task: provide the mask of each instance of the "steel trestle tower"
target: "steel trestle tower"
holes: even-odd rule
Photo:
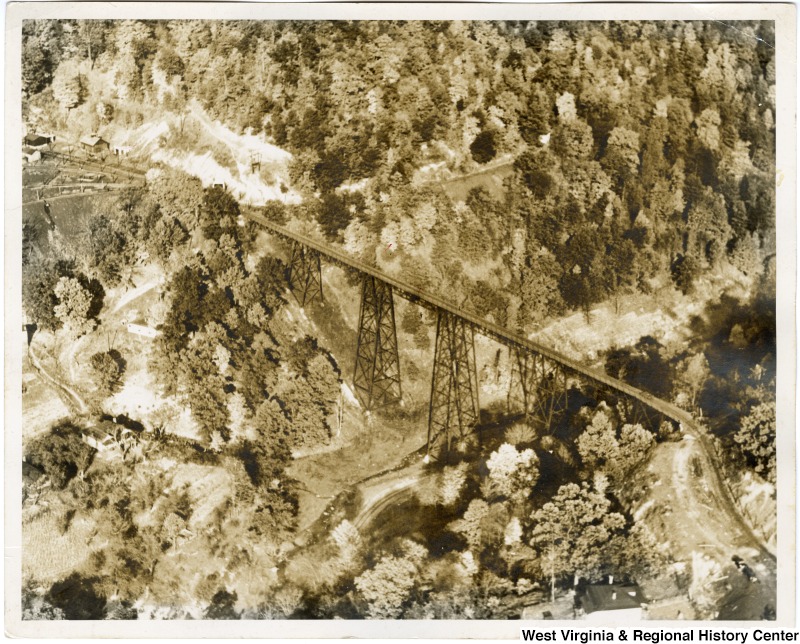
[[[402,395],[395,318],[391,286],[369,275],[364,275],[362,281],[361,302],[356,353],[356,361],[353,381],[356,395],[367,410],[383,406],[401,399]]]
[[[290,265],[289,280],[294,295],[300,305],[304,307],[307,301],[318,295],[321,301],[323,300],[320,253],[315,250],[295,241],[293,245]]]
[[[438,312],[429,413],[427,453],[435,457],[450,452],[454,437],[458,444],[465,440],[478,424],[479,416],[478,385],[474,347],[474,330],[464,319],[439,308]]]
[[[559,364],[549,360],[543,356],[519,347],[509,347],[509,358],[511,365],[511,378],[508,395],[508,405],[509,411],[521,410],[527,419],[536,419],[545,432],[550,432],[554,416],[567,409],[568,391],[569,385],[567,371]]]

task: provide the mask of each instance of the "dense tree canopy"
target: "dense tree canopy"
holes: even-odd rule
[[[118,131],[132,131],[147,114],[177,112],[182,139],[192,97],[212,116],[236,131],[260,136],[291,152],[287,176],[303,203],[266,205],[267,218],[304,229],[371,265],[510,329],[526,333],[571,309],[586,314],[605,300],[619,308],[628,295],[670,286],[690,297],[703,277],[730,266],[770,296],[758,306],[774,312],[774,276],[763,265],[774,249],[775,105],[774,25],[769,22],[597,22],[38,20],[23,24],[23,111],[31,125],[47,118],[67,128],[81,117]],[[230,570],[258,569],[262,549],[283,557],[298,516],[298,489],[287,473],[292,454],[321,447],[331,439],[330,421],[342,402],[341,373],[334,356],[302,327],[286,302],[286,264],[257,247],[231,193],[163,167],[151,173],[145,189],[129,191],[59,250],[67,258],[26,256],[22,295],[26,313],[43,328],[81,334],[93,329],[104,289],[125,285],[135,261],[153,261],[165,274],[148,366],[163,395],[190,411],[197,442],[159,435],[152,461],[186,461],[225,470],[232,491],[197,537]],[[611,406],[570,394],[571,405],[587,404],[548,437],[523,428],[494,443],[477,460],[427,472],[415,496],[423,510],[439,511],[435,561],[419,543],[366,552],[353,525],[342,521],[332,535],[337,578],[308,597],[292,586],[273,597],[287,617],[316,600],[316,617],[350,602],[359,616],[490,617],[500,595],[525,592],[532,580],[570,583],[572,575],[594,580],[606,572],[639,570],[652,551],[611,495],[649,455],[656,437]],[[189,494],[170,488],[164,477],[127,477],[94,465],[84,481],[93,454],[76,427],[63,425],[31,442],[25,456],[59,488],[82,486],[108,545],[86,564],[92,574],[59,580],[46,595],[53,613],[75,618],[122,614],[147,592],[164,602],[179,582],[159,579],[193,520]],[[774,321],[737,315],[700,335],[714,340],[677,354],[650,335],[604,355],[606,373],[693,409],[703,407],[735,426],[729,437],[753,469],[774,482],[775,474]],[[207,618],[239,618],[239,595],[215,572],[190,582]],[[115,392],[124,364],[107,351],[88,359],[101,394]],[[405,308],[399,325],[419,349],[429,347],[431,333],[416,309]],[[745,354],[744,393],[733,394],[723,347]],[[598,474],[595,486],[552,480],[544,469],[557,459],[570,482]],[[86,605],[82,612],[63,599],[71,591]]]
[[[357,232],[366,260],[385,265],[389,243],[393,270],[469,293],[476,278],[453,267],[452,257],[497,261],[503,266],[485,280],[497,298],[473,297],[466,304],[482,315],[493,314],[510,326],[526,329],[566,307],[587,311],[597,302],[647,288],[671,276],[678,289],[690,293],[696,280],[724,259],[751,273],[771,247],[774,224],[774,28],[771,22],[602,22],[184,21],[66,21],[27,21],[23,33],[25,95],[54,103],[60,109],[91,109],[110,123],[130,118],[115,106],[185,110],[178,96],[195,96],[212,116],[235,128],[261,133],[292,152],[291,179],[309,202],[288,215],[317,222],[330,241],[344,241]],[[159,182],[162,193],[155,200],[164,215],[151,238],[151,252],[166,261],[170,243],[191,228],[204,195],[186,179],[182,185]],[[513,161],[502,188],[490,201],[455,195],[454,201],[466,203],[474,217],[426,189],[440,178],[432,169],[456,176],[501,162]],[[216,217],[224,210],[235,219],[235,209],[211,190],[200,221],[207,238],[219,239]],[[110,75],[115,97],[92,95],[89,81],[96,72]],[[456,247],[448,253],[427,250],[432,230],[437,241],[454,236]],[[435,215],[432,224],[414,214],[414,207],[427,203]]]
[[[598,577],[604,564],[611,559],[607,553],[615,538],[623,536],[626,520],[621,514],[611,511],[611,502],[605,495],[584,485],[568,484],[561,487],[554,498],[533,514],[532,545],[542,553],[542,564],[548,574],[556,578],[572,574],[591,579]]]
[[[776,437],[776,415],[774,402],[764,402],[751,409],[749,414],[743,418],[740,430],[736,434],[734,438],[746,456],[755,461],[755,470],[770,482],[775,483],[777,474],[775,441]]]

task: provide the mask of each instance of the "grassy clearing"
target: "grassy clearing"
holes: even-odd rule
[[[51,181],[59,172],[58,168],[53,164],[46,164],[28,165],[23,167],[22,180],[23,187],[39,185]]]
[[[96,215],[113,210],[118,196],[113,193],[100,193],[88,194],[76,194],[50,200],[50,215],[55,223],[57,231],[68,240],[87,234],[89,229],[89,221]],[[22,207],[22,222],[30,222],[40,234],[36,241],[43,250],[49,245],[48,236],[50,225],[50,218],[46,215],[43,201],[28,203]]]
[[[513,173],[513,166],[511,162],[480,172],[442,182],[441,187],[444,193],[454,202],[465,202],[470,189],[483,187],[493,197],[498,200],[503,199],[505,192],[502,184],[506,177]]]
[[[22,567],[23,577],[30,575],[40,582],[53,582],[61,579],[83,563],[94,550],[90,544],[95,525],[93,520],[82,515],[74,519],[66,532],[62,531],[63,517],[54,509],[27,521],[23,516],[22,527]]]
[[[64,236],[68,238],[86,234],[89,221],[95,216],[113,208],[118,197],[114,194],[79,194],[66,198],[52,201],[50,206],[51,214],[56,224],[57,230]]]

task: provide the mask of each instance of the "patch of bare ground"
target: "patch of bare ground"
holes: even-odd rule
[[[530,338],[551,347],[572,358],[594,362],[598,360],[598,356],[610,348],[631,345],[644,336],[651,335],[664,345],[682,347],[691,337],[690,323],[693,317],[703,315],[707,304],[718,301],[723,294],[742,300],[749,297],[752,280],[728,264],[723,264],[717,272],[698,281],[695,292],[690,295],[683,295],[669,283],[659,284],[651,294],[633,294],[616,301],[609,301],[593,309],[590,313],[588,324],[584,313],[575,313],[548,323],[542,328],[530,334]]]
[[[212,119],[198,103],[192,101],[182,113],[163,112],[146,119],[146,123],[135,129],[122,127],[118,122],[108,127],[106,134],[114,140],[132,147],[131,157],[159,162],[197,177],[207,186],[216,183],[224,183],[231,192],[241,200],[254,204],[262,204],[269,200],[298,201],[298,196],[288,188],[287,166],[291,154],[267,142],[262,134],[238,134],[218,121]],[[256,159],[261,163],[256,169],[250,163]]]
[[[752,539],[730,520],[730,511],[725,500],[720,498],[708,471],[709,463],[696,439],[687,434],[681,441],[658,444],[647,466],[638,473],[637,484],[620,488],[617,493],[637,522],[643,525],[656,537],[664,554],[674,561],[672,578],[688,596],[700,619],[714,618],[729,605],[728,596],[745,575],[731,562],[735,554],[751,564],[759,578],[759,583],[749,583],[747,590],[754,607],[750,616],[739,612],[737,619],[758,619],[766,604],[775,604],[774,562],[770,562],[763,552],[754,547]]]
[[[484,168],[461,176],[449,178],[445,177],[438,181],[424,182],[432,186],[438,184],[442,191],[454,202],[464,202],[472,188],[483,188],[496,199],[501,199],[505,193],[505,189],[503,183],[506,178],[513,173],[513,163],[505,157],[496,161],[488,168]]]
[[[54,395],[54,390],[52,385],[45,381],[32,365],[28,356],[24,354],[23,361],[22,384],[23,382],[22,404],[23,416],[21,420],[23,443],[44,432],[58,422],[67,418],[71,415],[71,410],[58,395]]]

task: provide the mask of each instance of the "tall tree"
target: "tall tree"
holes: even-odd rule
[[[571,483],[560,487],[554,498],[531,515],[533,526],[530,543],[540,554],[543,571],[551,578],[551,598],[554,599],[555,585],[558,579],[571,575],[592,580],[598,577],[607,558],[604,553],[614,538],[622,535],[625,527],[624,516],[610,510],[611,501],[604,495],[585,484],[581,486]]]
[[[54,97],[63,109],[70,110],[80,105],[85,101],[87,94],[87,88],[85,79],[81,73],[76,62],[70,60],[60,63],[53,76],[52,88]]]
[[[60,321],[67,332],[77,337],[85,334],[93,330],[95,326],[95,321],[91,316],[93,301],[92,293],[77,279],[73,277],[61,277],[55,285],[54,293],[58,301],[53,310],[55,317]]]
[[[55,312],[55,308],[60,303],[55,293],[55,288],[60,278],[72,276],[72,266],[67,262],[46,257],[30,262],[24,269],[22,275],[22,305],[31,321],[46,330],[55,330],[61,326],[62,322]]]
[[[694,409],[697,397],[711,373],[708,361],[703,353],[699,352],[681,361],[676,368],[676,384],[688,393],[689,397],[690,408]]]
[[[355,587],[367,602],[368,617],[379,619],[395,619],[402,615],[403,609],[417,580],[417,568],[412,561],[407,558],[392,556],[384,556],[375,567],[368,570],[355,579]]]
[[[749,414],[742,419],[741,426],[734,436],[734,440],[739,444],[740,448],[747,458],[752,460],[756,471],[769,481],[775,484],[777,475],[776,458],[776,409],[774,400],[761,403],[751,408]]]
[[[491,499],[498,497],[504,497],[519,502],[523,501],[529,497],[539,477],[539,460],[532,448],[519,451],[512,445],[505,443],[489,456],[486,465],[489,473],[484,486],[484,498]]]

